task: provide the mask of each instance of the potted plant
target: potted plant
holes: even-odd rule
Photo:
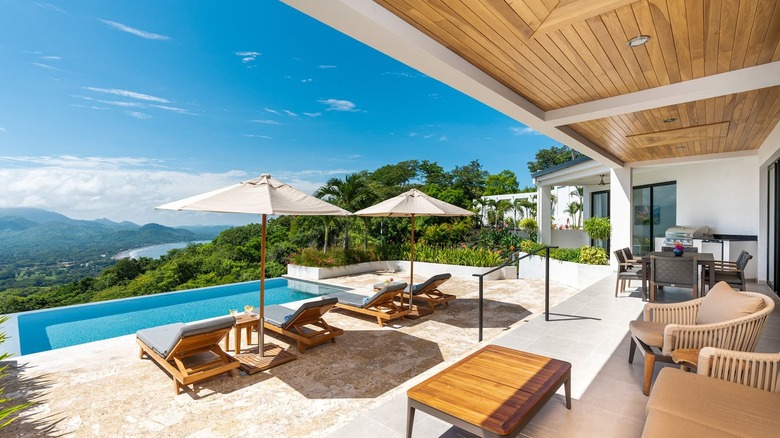
[[[611,232],[611,228],[610,219],[607,217],[592,217],[585,220],[583,224],[583,231],[593,240],[600,240],[605,241],[609,239]]]

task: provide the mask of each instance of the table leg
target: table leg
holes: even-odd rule
[[[251,336],[252,328],[251,326],[245,328],[246,332],[246,341],[247,345],[250,345],[251,343]]]
[[[571,377],[570,375],[564,383],[565,394],[566,404],[566,408],[570,410],[571,408]]]
[[[411,438],[412,436],[413,422],[414,420],[415,408],[410,405],[412,404],[408,402],[407,425],[406,438]]]
[[[240,352],[241,336],[240,330],[238,327],[234,326],[233,331],[235,339],[235,344],[234,348],[235,354],[239,354]]]
[[[229,351],[229,345],[230,335],[230,331],[227,331],[223,339],[224,339],[224,349],[226,352]]]

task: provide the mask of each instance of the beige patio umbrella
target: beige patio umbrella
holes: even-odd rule
[[[312,216],[325,215],[343,216],[352,215],[348,211],[317,198],[306,194],[273,178],[268,174],[262,174],[260,177],[219,189],[156,207],[156,209],[218,212],[223,213],[234,213],[257,214],[262,215],[262,226],[260,272],[259,337],[259,354],[264,355],[264,305],[267,215],[308,215]]]
[[[360,216],[383,217],[411,217],[410,272],[409,288],[411,293],[414,283],[413,279],[414,261],[414,244],[415,216],[439,216],[446,217],[469,216],[475,214],[470,211],[429,196],[415,188],[367,208],[358,211],[353,214]],[[403,295],[400,304],[403,308]]]

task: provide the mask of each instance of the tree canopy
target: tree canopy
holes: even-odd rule
[[[570,161],[584,155],[579,152],[572,149],[566,146],[553,146],[547,149],[540,149],[535,156],[535,160],[527,163],[529,171],[533,173]]]

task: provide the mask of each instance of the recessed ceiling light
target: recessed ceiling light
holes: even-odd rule
[[[662,121],[665,123],[672,123],[676,121],[678,119],[673,117],[671,118],[669,118]]]
[[[630,47],[637,47],[642,45],[648,42],[651,38],[650,36],[646,35],[639,35],[634,37],[627,41],[627,45]]]

